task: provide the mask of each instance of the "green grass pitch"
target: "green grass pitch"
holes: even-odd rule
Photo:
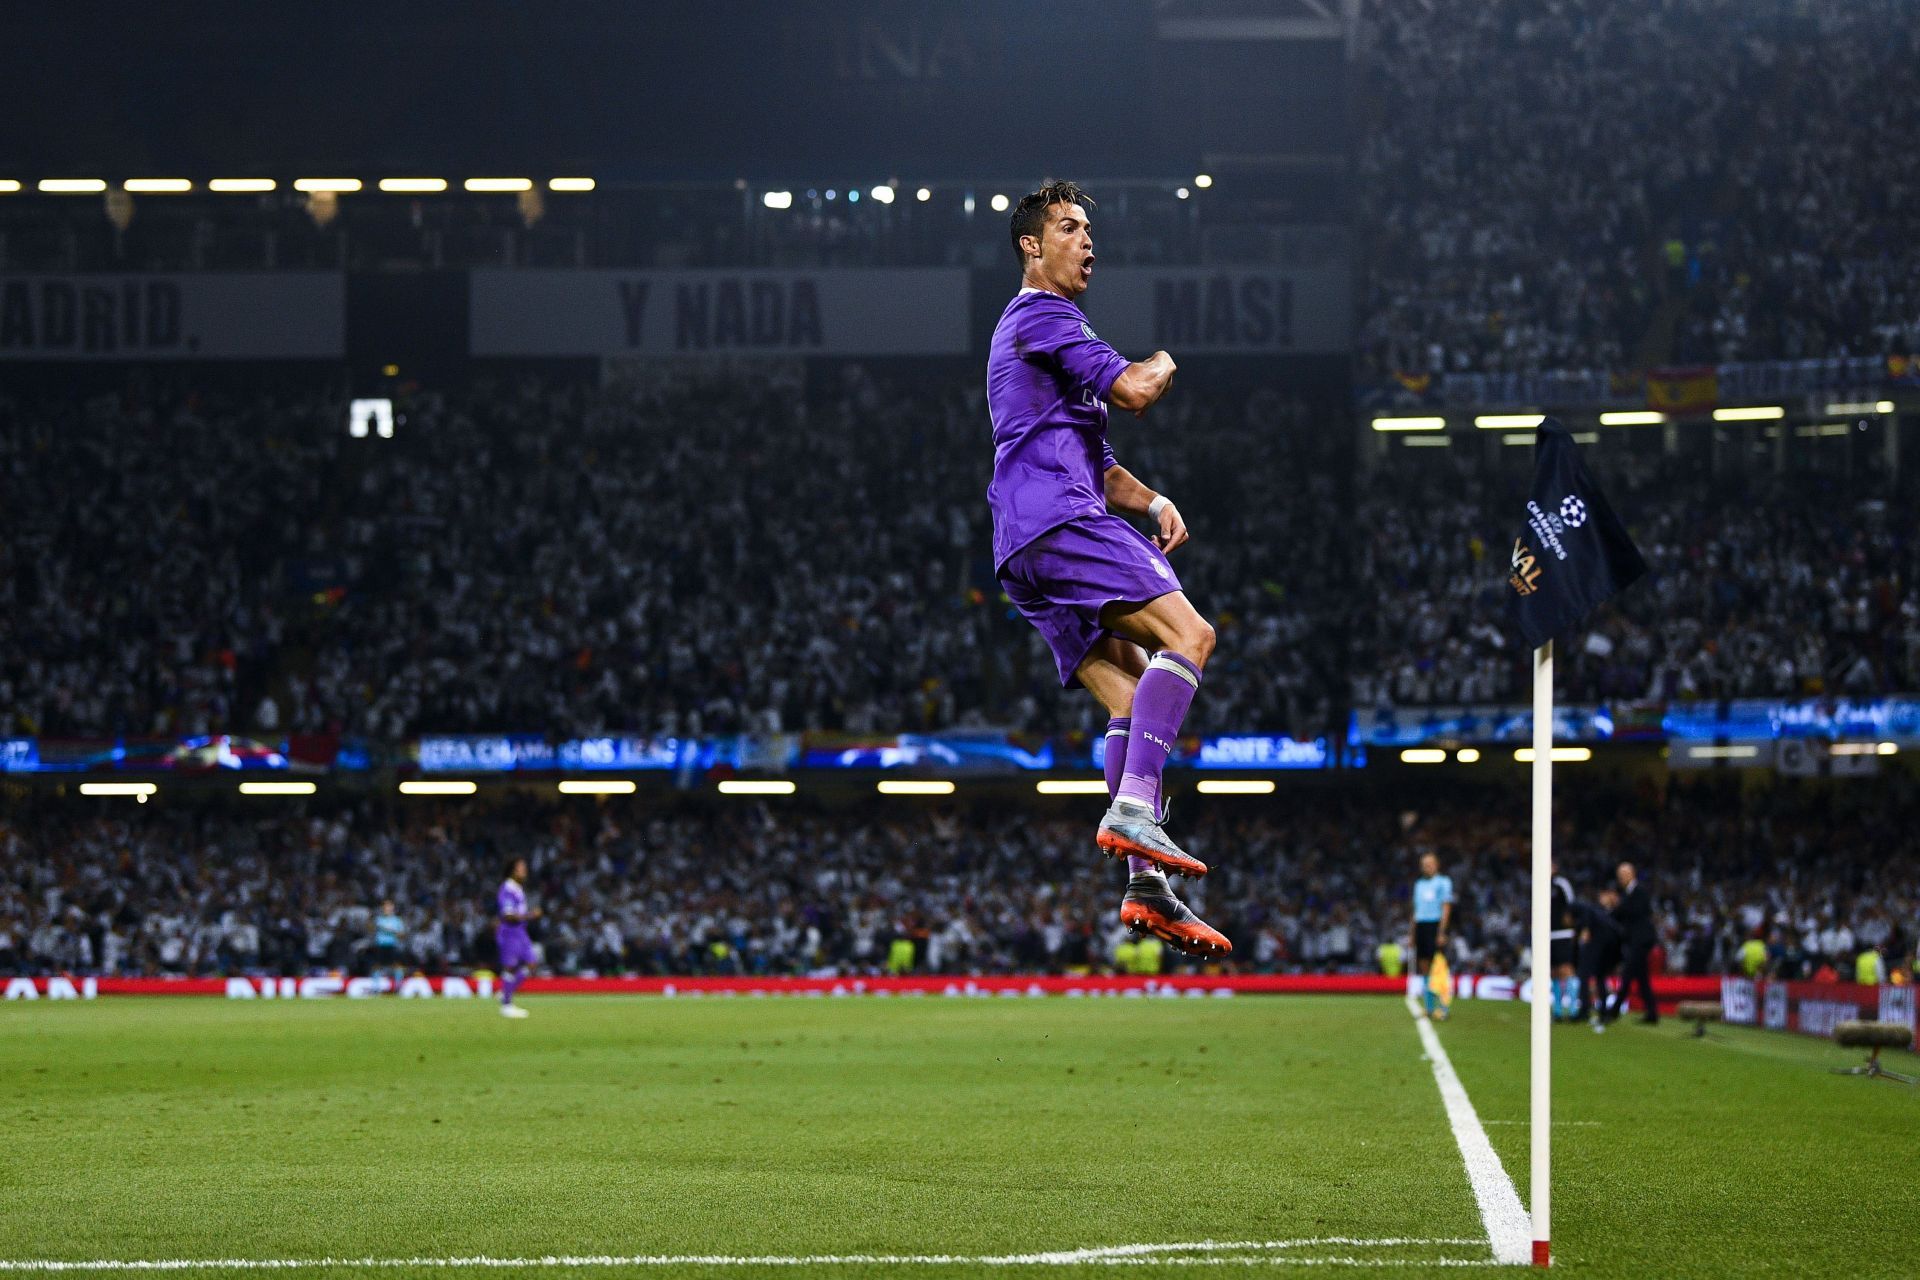
[[[637,999],[533,998],[531,1019],[509,1023],[481,1002],[126,1000],[0,1007],[5,1142],[0,1144],[0,1268],[37,1260],[514,1259],[554,1255],[676,1258],[941,1257],[947,1261],[810,1263],[807,1274],[960,1276],[1165,1274],[1382,1267],[1407,1275],[1471,1273],[1490,1257],[1473,1195],[1414,1024],[1399,1000],[1325,997],[1202,999]],[[1920,1137],[1920,1089],[1826,1073],[1851,1055],[1825,1042],[1739,1029],[1699,1042],[1670,1025],[1556,1029],[1556,1256],[1559,1269],[1590,1276],[1914,1275],[1920,1252],[1920,1205],[1911,1190]],[[1526,1009],[1469,1002],[1439,1033],[1507,1171],[1526,1198]],[[1107,1246],[1252,1241],[1274,1248],[1110,1255],[1064,1266],[968,1261]],[[558,1276],[794,1274],[794,1265],[687,1262],[542,1270]],[[422,1263],[379,1269],[380,1276],[491,1274]],[[344,1264],[289,1275],[369,1274]]]

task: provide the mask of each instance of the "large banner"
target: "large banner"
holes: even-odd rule
[[[283,271],[175,274],[0,275],[0,360],[292,359],[339,358],[345,354],[345,292],[343,275],[333,272]]]
[[[1162,975],[1039,975],[1034,974],[801,977],[771,976],[675,976],[533,977],[519,990],[532,995],[651,995],[671,997],[786,996],[808,998],[860,996],[951,997],[1220,997],[1242,994],[1397,995],[1405,989],[1404,979],[1370,975],[1242,974]],[[384,977],[352,977],[336,973],[304,976],[158,977],[0,977],[0,1000],[88,1000],[109,996],[189,996],[255,1000],[397,997],[402,998],[487,998],[494,993],[494,977],[487,973],[445,977],[407,976],[396,983]]]
[[[760,355],[801,356],[951,355],[969,351],[970,299],[968,273],[958,269],[888,270],[873,269],[724,271],[527,270],[485,269],[471,273],[470,350],[476,356],[562,357]]]
[[[1850,983],[1790,982],[1729,977],[1721,981],[1722,1014],[1727,1022],[1831,1038],[1838,1023],[1859,1020],[1897,1024],[1910,1031],[1915,1051],[1920,1051],[1920,1018],[1916,1017],[1915,989],[1911,986],[1863,986]]]
[[[1082,305],[1101,337],[1122,352],[1136,358],[1161,348],[1175,355],[1228,354],[1278,355],[1339,353],[1349,350],[1351,331],[1348,272],[1338,267],[1289,268],[1237,267],[1157,268],[1100,267]]]

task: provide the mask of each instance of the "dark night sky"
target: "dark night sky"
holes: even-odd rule
[[[1182,115],[1199,97],[1189,51],[1171,55],[1153,39],[1150,0],[866,0],[814,5],[753,0],[616,4],[598,0],[411,0],[138,5],[83,0],[10,13],[0,55],[8,105],[0,131],[0,174],[20,177],[338,173],[551,173],[579,169],[607,179],[867,177],[874,174],[999,175],[1050,169],[1128,177],[1191,171],[1205,150]],[[1249,133],[1280,126],[1321,136],[1338,127],[1322,55],[1270,50],[1232,94],[1214,82],[1209,117],[1230,134],[1240,102],[1248,103]]]

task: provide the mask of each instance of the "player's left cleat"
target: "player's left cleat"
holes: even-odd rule
[[[1110,856],[1132,856],[1144,858],[1166,872],[1198,878],[1208,873],[1206,864],[1188,854],[1169,838],[1149,807],[1122,799],[1115,799],[1102,820],[1096,838],[1097,845]]]
[[[523,1007],[515,1005],[502,1005],[500,1011],[502,1016],[513,1019],[522,1019],[529,1016],[528,1011]]]
[[[1204,922],[1173,894],[1163,876],[1151,873],[1132,876],[1120,910],[1121,924],[1136,933],[1149,933],[1183,953],[1210,958],[1222,958],[1232,953],[1232,944],[1225,936]]]

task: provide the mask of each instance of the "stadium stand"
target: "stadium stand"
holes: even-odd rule
[[[509,794],[455,803],[399,799],[293,802],[270,812],[185,803],[110,814],[54,799],[16,807],[0,820],[0,972],[216,973],[366,970],[372,913],[391,896],[410,927],[403,949],[410,965],[434,973],[489,964],[492,892],[511,856],[529,859],[545,968],[555,973],[877,973],[895,939],[911,940],[920,972],[1050,972],[1109,968],[1125,935],[1115,920],[1120,871],[1093,850],[1089,818],[1056,806],[986,828],[964,806],[816,808],[806,803],[626,807]],[[1884,946],[1890,969],[1911,964],[1920,912],[1912,876],[1918,795],[1904,782],[1851,793],[1786,786],[1754,792],[1711,779],[1670,785],[1663,796],[1600,785],[1569,795],[1562,864],[1584,897],[1606,884],[1621,850],[1632,850],[1655,886],[1669,972],[1730,972],[1746,938],[1771,937],[1765,972],[1781,978],[1812,978],[1825,966],[1848,973],[1860,948]],[[1378,944],[1406,934],[1408,871],[1423,851],[1437,852],[1461,892],[1454,959],[1460,972],[1519,973],[1527,930],[1523,794],[1398,785],[1389,798],[1364,788],[1304,792],[1279,809],[1200,801],[1182,839],[1217,869],[1185,892],[1242,941],[1233,966],[1248,972],[1374,971]]]
[[[1361,109],[1362,233],[1370,266],[1362,304],[1361,352],[1371,374],[1511,371],[1912,352],[1920,347],[1920,258],[1912,249],[1920,192],[1902,104],[1914,97],[1919,34],[1900,0],[1814,6],[1783,0],[1670,0],[1630,5],[1499,0],[1462,10],[1421,0],[1386,0],[1374,8]],[[1675,74],[1676,50],[1684,50],[1686,74]]]

